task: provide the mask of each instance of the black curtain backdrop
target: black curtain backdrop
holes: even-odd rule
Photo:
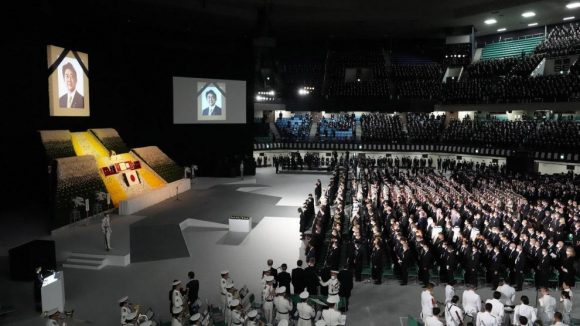
[[[239,167],[239,158],[252,152],[253,91],[252,78],[252,39],[243,35],[224,36],[193,16],[186,17],[186,13],[160,8],[142,8],[134,3],[126,1],[106,3],[100,1],[74,2],[66,0],[19,3],[7,8],[8,26],[3,48],[5,80],[9,85],[5,93],[0,122],[1,144],[2,197],[8,204],[43,203],[48,196],[47,163],[37,130],[46,129],[67,129],[71,131],[83,131],[89,128],[115,128],[130,148],[155,145],[181,165],[198,164],[197,175],[216,176],[229,174],[228,164]],[[224,125],[173,125],[172,76],[233,79],[247,81],[246,124]],[[89,70],[91,117],[84,118],[49,117],[48,101],[47,48],[49,44],[84,52],[89,54]],[[173,18],[176,24],[169,24]]]

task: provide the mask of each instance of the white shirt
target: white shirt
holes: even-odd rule
[[[333,308],[328,308],[330,309],[323,310],[322,313],[322,318],[326,323],[327,326],[333,326],[342,325],[341,317],[341,313]]]
[[[437,316],[430,316],[425,319],[425,326],[444,326],[444,324],[439,320]]]
[[[445,314],[446,320],[446,325],[449,326],[459,326],[460,322],[463,322],[463,312],[460,307],[450,302],[446,304],[446,310]]]
[[[552,326],[568,326],[568,325],[561,322],[557,322],[551,325]]]
[[[499,324],[495,316],[494,316],[490,313],[486,311],[487,312],[479,312],[477,315],[476,322],[476,326],[499,326]]]
[[[507,284],[505,284],[498,287],[496,290],[502,294],[501,300],[504,304],[505,305],[512,305],[515,300],[515,288],[514,288]]]
[[[297,304],[297,308],[298,314],[300,319],[306,320],[308,319],[309,320],[315,317],[315,310],[310,305],[305,302],[300,302]]]
[[[447,284],[445,288],[445,302],[446,304],[450,302],[455,294],[454,286]]]
[[[500,301],[496,299],[490,299],[485,302],[487,303],[491,303],[492,305],[492,309],[491,314],[496,317],[497,321],[501,324],[503,320],[504,314],[504,304]]]
[[[549,322],[553,321],[556,305],[556,299],[548,294],[546,294],[539,299],[539,304],[542,309],[542,311],[543,315],[541,319],[545,322]]]
[[[426,317],[431,316],[433,315],[434,299],[434,298],[428,289],[421,292],[421,304],[422,310],[421,312],[423,320],[426,321]]]
[[[291,310],[292,311],[293,307],[292,303],[287,299],[281,295],[279,295],[274,298],[274,305],[276,308],[276,318],[277,320],[284,319],[289,319],[290,315]]]
[[[519,323],[519,317],[522,316],[526,317],[528,320],[528,325],[532,325],[537,319],[536,311],[533,307],[526,305],[522,303],[522,304],[516,306],[514,312],[514,317],[513,322],[514,324]]]
[[[171,324],[171,326],[181,326],[183,325],[180,320],[174,317],[172,317]]]
[[[111,233],[110,220],[111,219],[107,217],[103,217],[101,225],[102,231],[104,234],[109,233]]]
[[[179,290],[178,289],[174,289],[176,290],[173,290],[173,298],[172,296],[173,306],[176,307],[182,307],[183,305],[183,298]]]
[[[475,317],[477,312],[481,312],[481,299],[479,295],[472,290],[467,290],[463,292],[462,298],[463,308],[466,314]]]
[[[124,307],[121,307],[121,324],[123,325],[129,322],[134,319],[137,315],[137,313],[133,312],[132,312],[130,308],[126,306],[122,306]]]

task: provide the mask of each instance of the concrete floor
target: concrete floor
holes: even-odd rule
[[[89,321],[96,325],[119,325],[118,298],[128,294],[131,301],[152,308],[164,321],[169,319],[168,293],[172,279],[187,281],[187,271],[194,270],[200,282],[200,297],[212,303],[218,303],[219,270],[229,269],[237,287],[245,285],[259,297],[261,271],[268,258],[273,258],[276,267],[285,262],[291,270],[304,251],[298,233],[298,221],[296,209],[313,190],[316,179],[321,178],[323,185],[328,184],[329,175],[276,175],[273,168],[260,168],[255,177],[248,177],[244,180],[221,178],[195,178],[192,190],[182,195],[178,201],[172,199],[138,213],[138,216],[120,216],[113,219],[113,247],[119,242],[119,250],[125,251],[131,241],[131,250],[151,242],[160,248],[160,255],[144,261],[132,262],[128,267],[109,267],[96,271],[64,268],[64,273],[67,309],[75,309],[75,319]],[[413,284],[403,287],[395,280],[387,280],[382,284],[356,283],[353,290],[348,318],[348,325],[400,325],[402,317],[419,315],[421,286]],[[0,325],[43,325],[43,321],[33,309],[32,298],[32,282],[12,282],[8,277],[8,258],[0,251],[0,303],[15,305],[17,312],[0,319]],[[97,222],[83,227],[70,228],[69,233],[51,237],[57,244],[57,250],[70,249],[99,252],[101,243]],[[191,227],[182,232],[187,254],[178,258],[171,258],[174,241],[159,239],[142,239],[142,234],[137,235],[132,228],[157,227],[181,223],[184,219],[192,219]],[[248,234],[234,234],[227,231],[227,217],[233,214],[253,216],[255,228]],[[483,301],[491,297],[491,289],[484,288],[479,291]],[[444,301],[443,286],[435,288],[435,296],[440,301]],[[529,288],[518,294],[525,294],[535,301],[535,290]],[[575,290],[575,306],[580,305],[580,292]],[[457,285],[456,292],[460,296],[463,288]],[[20,229],[11,225],[10,230]]]

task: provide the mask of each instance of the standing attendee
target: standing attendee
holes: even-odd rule
[[[446,309],[445,313],[447,326],[458,326],[463,324],[464,320],[464,313],[462,309],[458,306],[459,298],[457,295],[454,295],[450,301],[450,302],[446,303]]]
[[[451,281],[447,283],[445,287],[445,304],[449,303],[455,295],[455,289],[453,285],[455,284],[455,281]]]
[[[529,304],[529,300],[527,296],[523,295],[521,298],[521,303],[515,307],[514,312],[514,318],[513,323],[516,324],[516,322],[520,320],[520,317],[524,317],[526,318],[528,322],[528,326],[531,326],[537,319],[536,310],[532,307]]]
[[[519,245],[516,248],[516,253],[517,251],[516,258],[514,264],[515,279],[516,287],[516,291],[522,291],[524,276],[524,274],[526,266],[526,254],[522,252],[522,247],[523,246]]]
[[[183,326],[183,307],[181,306],[173,306],[171,313],[172,313],[171,326]]]
[[[305,283],[304,283],[310,295],[317,295],[318,293],[318,286],[319,282],[315,267],[315,261],[314,259],[310,259],[308,263],[308,267],[304,270],[304,277]]]
[[[290,320],[290,314],[293,308],[292,302],[286,297],[286,290],[284,286],[281,286],[276,289],[276,296],[273,301],[276,312],[275,321],[279,322],[282,320]]]
[[[110,216],[107,212],[102,219],[101,224],[101,229],[104,236],[105,246],[106,251],[110,251],[112,249],[110,244],[111,244],[110,240],[112,231],[111,228]]]
[[[195,279],[195,274],[192,270],[188,274],[189,281],[186,285],[187,290],[188,304],[190,315],[194,315],[197,312],[199,308],[196,302],[198,300],[199,286],[199,281]]]
[[[350,295],[353,287],[353,277],[352,273],[348,267],[348,265],[344,265],[342,270],[339,273],[337,277],[340,284],[339,297],[344,298],[345,302],[344,311],[348,311]]]
[[[290,297],[290,292],[291,276],[287,271],[287,264],[283,263],[281,266],[281,271],[278,275],[277,279],[278,283],[278,286],[284,286],[286,289],[286,295]]]
[[[341,285],[337,278],[338,272],[337,270],[331,270],[331,273],[330,271],[331,276],[328,280],[324,282],[320,276],[319,277],[318,276],[320,285],[324,287],[327,287],[328,297],[335,297],[335,298],[338,303],[340,299],[339,297],[339,293]]]
[[[434,307],[432,310],[431,315],[426,318],[425,321],[425,326],[444,326],[444,324],[440,321],[438,316],[440,312],[440,310],[438,307]]]
[[[273,318],[273,302],[275,295],[275,290],[273,286],[274,278],[272,275],[266,277],[266,285],[262,292],[262,298],[263,306],[262,304],[265,319],[267,324],[272,324]]]
[[[540,290],[541,298],[538,299],[540,308],[538,312],[539,312],[540,319],[544,325],[548,325],[552,323],[555,310],[556,310],[556,302],[555,298],[550,295],[547,288],[541,288]]]
[[[298,260],[297,263],[297,267],[291,271],[291,280],[293,287],[293,293],[295,294],[299,294],[303,292],[305,287],[304,272],[302,265],[303,264],[302,260]]]
[[[240,163],[240,170],[241,180],[244,180],[244,163],[243,158]]]
[[[575,280],[576,274],[575,263],[574,259],[575,255],[574,248],[569,245],[566,249],[566,256],[564,259],[560,268],[561,271],[562,281],[569,285],[571,287],[575,287]],[[560,286],[563,284],[560,282]]]
[[[477,313],[476,324],[476,326],[498,326],[500,325],[497,320],[495,316],[491,313],[493,306],[491,303],[486,303],[485,306],[485,310],[486,311]]]
[[[504,304],[499,300],[501,297],[501,293],[497,291],[494,291],[493,295],[493,299],[488,299],[485,304],[490,303],[492,306],[491,314],[495,317],[498,322],[498,325],[501,325],[504,317]]]
[[[335,297],[329,297],[327,301],[328,305],[328,309],[323,310],[322,313],[322,317],[321,319],[325,322],[327,326],[336,326],[342,324],[341,318],[342,314],[335,308],[338,303],[338,299]]]
[[[174,280],[172,284],[171,297],[170,296],[171,303],[171,307],[172,311],[177,309],[174,308],[181,308],[180,312],[181,311],[183,310],[183,304],[184,302],[183,297],[181,293],[181,281],[177,280]]]
[[[433,312],[433,308],[437,306],[436,301],[432,294],[433,288],[434,287],[432,283],[428,283],[425,289],[425,290],[422,291],[421,296],[421,317],[424,322],[426,322],[428,316],[429,318]]]
[[[313,307],[308,304],[307,301],[309,294],[307,291],[303,291],[299,296],[301,301],[297,305],[297,311],[299,319],[298,320],[297,326],[312,326],[312,321],[315,317],[316,313]]]
[[[221,309],[222,307],[222,311],[225,311],[227,307],[226,305],[227,303],[227,289],[226,287],[228,283],[228,280],[230,280],[229,275],[229,271],[227,270],[223,270],[225,271],[221,271],[220,286],[220,293],[222,304]]]
[[[561,297],[560,301],[562,302],[562,321],[568,325],[571,321],[571,314],[573,307],[573,302],[571,301],[570,292],[563,290],[561,293]]]
[[[320,199],[322,192],[321,182],[318,178],[315,187],[315,201],[316,205],[319,205],[320,203]]]
[[[44,281],[44,277],[43,273],[42,268],[43,267],[39,266],[35,269],[34,284],[34,295],[35,307],[37,311],[41,311],[42,310],[42,306],[41,302],[42,298],[41,293],[41,289]]]
[[[568,326],[568,324],[563,323],[563,317],[561,313],[559,312],[555,312],[553,318],[554,316],[554,324],[550,325],[553,326]]]
[[[502,294],[501,300],[504,305],[509,306],[513,306],[513,305],[515,301],[515,292],[516,294],[515,288],[514,288],[507,283],[504,279],[500,279],[498,288],[496,290]]]
[[[467,289],[463,292],[462,299],[463,309],[466,315],[471,317],[474,321],[477,313],[481,311],[481,299],[479,295],[475,291],[475,286],[469,284]]]

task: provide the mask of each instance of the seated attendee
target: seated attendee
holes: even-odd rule
[[[192,315],[189,320],[190,321],[189,325],[192,326],[201,326],[201,315],[200,313],[196,313]]]
[[[45,313],[45,317],[47,318],[46,326],[58,326],[59,324],[57,320],[60,319],[60,314],[58,310],[58,309],[55,308]]]

